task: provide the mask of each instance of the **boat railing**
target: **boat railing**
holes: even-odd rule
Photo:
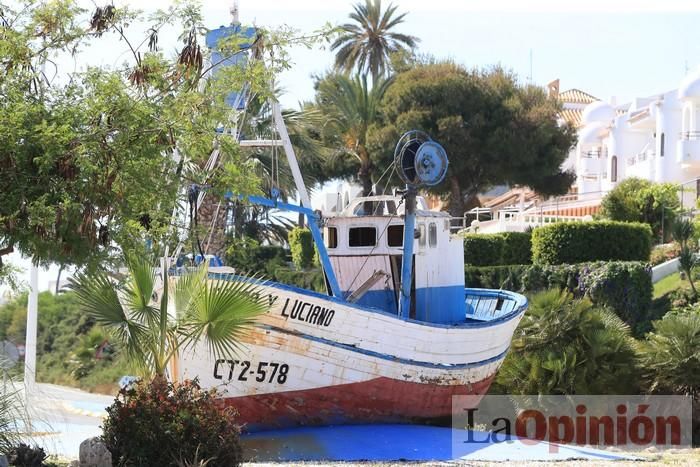
[[[526,305],[526,303],[519,303],[523,300],[521,296],[503,290],[481,289],[471,289],[467,288],[465,292],[466,316],[467,320],[480,321],[491,321],[500,318],[509,314],[516,309]]]

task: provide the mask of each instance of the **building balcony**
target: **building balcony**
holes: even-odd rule
[[[582,157],[579,162],[579,173],[595,173],[597,174],[600,170],[601,164],[601,160],[597,158],[592,158]]]
[[[700,132],[685,132],[682,133],[677,145],[676,156],[677,162],[686,165],[700,166]]]

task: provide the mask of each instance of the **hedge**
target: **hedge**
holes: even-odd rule
[[[296,267],[303,270],[312,266],[314,259],[314,245],[312,235],[309,229],[295,227],[289,232],[288,237],[292,259],[293,262]]]
[[[465,264],[470,264],[476,266],[490,266],[520,264],[531,264],[531,242],[529,233],[513,232],[505,232],[507,233],[489,234],[467,234],[464,238],[464,250]]]
[[[650,256],[652,241],[651,228],[647,224],[607,221],[592,222],[558,223],[535,229],[532,234],[532,244],[533,262],[540,264],[571,264],[595,261],[648,261]]]
[[[633,328],[647,321],[651,307],[653,288],[649,264],[642,262],[618,262],[598,262],[585,264],[563,265],[523,265],[484,267],[465,266],[465,282],[468,287],[502,289],[524,292],[533,292],[553,288],[565,289],[577,296],[587,295],[596,304],[611,308],[616,314]]]

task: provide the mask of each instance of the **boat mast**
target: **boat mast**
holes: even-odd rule
[[[405,202],[405,210],[403,247],[403,256],[401,278],[401,286],[399,308],[399,317],[404,318],[409,318],[410,314],[413,259],[414,233],[415,228],[416,206],[416,199],[417,191],[414,186],[408,185],[404,196]]]
[[[399,178],[406,183],[406,190],[404,194],[405,207],[404,224],[403,249],[399,309],[399,317],[406,319],[410,318],[411,300],[411,292],[413,281],[413,250],[415,238],[416,199],[418,188],[438,185],[444,178],[449,164],[445,150],[425,133],[421,131],[412,130],[403,134],[397,143],[394,154],[394,162]]]

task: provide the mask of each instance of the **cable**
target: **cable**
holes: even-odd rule
[[[403,196],[397,206],[395,213],[391,215],[377,241],[366,257],[362,265],[358,270],[353,280],[348,288],[348,297],[352,292],[352,287],[359,276],[360,273],[364,268],[367,262],[378,245],[380,240],[383,238],[384,234],[387,230],[392,221],[398,214],[398,209],[404,201]]]

